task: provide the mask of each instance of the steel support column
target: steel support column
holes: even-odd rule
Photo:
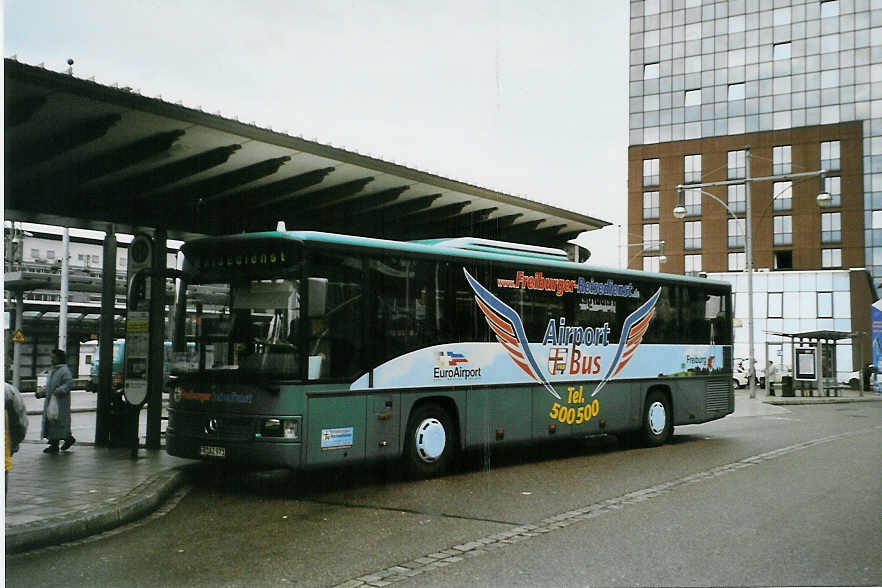
[[[114,225],[108,225],[103,245],[103,252],[101,313],[99,331],[99,375],[95,433],[95,444],[105,446],[109,444],[110,438],[111,416],[111,397],[113,393],[112,371],[113,367],[114,333],[116,282],[116,270],[117,242],[115,236],[115,229]]]
[[[148,405],[146,445],[147,449],[160,449],[161,425],[164,381],[165,300],[165,279],[167,260],[167,234],[165,229],[159,228],[154,231],[152,252],[153,256],[151,267],[153,269],[150,282],[149,323],[148,391],[147,400]]]

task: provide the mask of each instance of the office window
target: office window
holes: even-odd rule
[[[745,219],[728,219],[727,224],[728,247],[744,247],[745,243]]]
[[[85,257],[84,254],[78,254],[77,256],[77,260],[82,263],[83,262]]]
[[[94,265],[98,265],[99,263],[99,256],[97,255],[91,255],[91,263]]]
[[[654,223],[652,224],[647,224],[643,225],[643,245],[644,251],[656,251],[660,248],[659,231],[659,224]]]
[[[746,257],[744,252],[737,252],[735,253],[729,253],[728,258],[727,271],[743,271],[746,266]]]
[[[745,49],[732,49],[727,52],[727,57],[726,61],[729,68],[739,67],[745,65]]]
[[[40,254],[39,249],[35,248],[31,248],[30,253],[31,258],[34,259],[39,258]]]
[[[690,254],[685,256],[685,271],[686,275],[695,275],[699,274],[702,270],[702,258],[701,254]]]
[[[781,43],[774,44],[773,49],[773,59],[777,61],[778,60],[787,60],[791,58],[791,42],[785,42]]]
[[[643,271],[658,273],[660,272],[660,261],[659,256],[643,256]]]
[[[696,188],[684,189],[684,203],[687,216],[701,216],[701,194],[700,189]]]
[[[685,91],[684,100],[684,106],[696,106],[701,105],[701,89],[693,89]]]
[[[824,170],[840,170],[840,141],[829,141],[827,142],[821,142],[821,156],[820,167]]]
[[[684,223],[684,235],[685,233],[684,245],[685,249],[690,250],[701,249],[702,245],[701,240],[701,221],[690,221]]]
[[[872,213],[872,229],[882,229],[882,210],[873,210]]]
[[[696,183],[701,182],[702,162],[702,156],[698,154],[696,155],[688,155],[684,156],[684,183]]]
[[[773,252],[773,266],[775,270],[789,269],[793,269],[792,252],[791,250],[779,250]]]
[[[822,255],[821,264],[822,268],[837,268],[842,267],[841,254],[841,249],[837,248],[830,249],[822,249]]]
[[[773,11],[773,23],[776,27],[780,26],[789,25],[791,22],[791,16],[790,7],[784,8],[778,8]]]
[[[730,16],[728,19],[728,33],[731,34],[745,31],[745,15],[738,15],[736,16]]]
[[[729,151],[727,155],[727,179],[735,179],[744,178],[746,175],[746,169],[745,160],[746,154],[745,150],[738,150],[736,151]]]
[[[653,63],[645,64],[644,70],[643,80],[657,79],[659,76],[659,63]]]
[[[47,249],[46,254],[46,256],[47,260],[51,261],[55,260],[56,256],[55,251],[51,249]]]
[[[773,206],[774,210],[792,210],[792,181],[785,181],[783,182],[773,182]]]
[[[655,186],[659,185],[659,159],[651,159],[643,160],[643,186]]]
[[[788,145],[778,146],[773,147],[773,175],[786,174],[790,174],[792,171],[792,146]]]
[[[745,83],[737,83],[733,84],[728,84],[728,101],[744,100],[745,96]]]
[[[841,241],[841,213],[837,212],[831,213],[821,213],[821,243],[835,243]]]
[[[775,216],[773,219],[773,239],[774,245],[792,245],[792,216],[787,215],[785,216]]]
[[[833,207],[841,207],[841,179],[838,175],[833,177],[825,177],[825,189],[831,196],[831,200],[828,206]]]
[[[823,35],[821,38],[821,53],[833,53],[839,51],[840,47],[840,38],[838,33],[833,33],[835,34]]]
[[[746,189],[745,184],[736,184],[727,186],[727,198],[729,207],[736,213],[743,213],[746,209]]]
[[[835,17],[839,15],[839,0],[828,0],[821,2],[821,18],[826,18]]]
[[[644,192],[643,197],[643,219],[655,219],[659,218],[660,209],[659,206],[659,191],[652,191],[650,192]]]
[[[817,292],[817,318],[833,318],[833,292]]]
[[[768,292],[768,302],[767,306],[768,312],[768,318],[783,318],[783,292]]]

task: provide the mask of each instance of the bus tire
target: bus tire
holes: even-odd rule
[[[642,430],[640,432],[640,441],[647,446],[660,446],[670,441],[673,431],[673,424],[671,406],[667,395],[658,390],[648,392],[644,406]]]
[[[438,476],[448,471],[453,461],[457,437],[451,417],[446,410],[436,403],[432,402],[418,406],[410,415],[405,439],[404,456],[407,470],[411,477],[426,478]]]

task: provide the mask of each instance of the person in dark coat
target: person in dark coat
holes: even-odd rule
[[[73,385],[72,373],[66,363],[66,356],[63,350],[57,349],[52,352],[52,368],[48,376],[46,386],[34,395],[38,398],[44,398],[41,437],[48,439],[49,445],[43,453],[59,453],[59,443],[62,443],[60,450],[67,450],[76,442],[71,433],[71,399],[70,392]],[[54,396],[57,406],[57,417],[53,419],[48,419],[48,408]]]

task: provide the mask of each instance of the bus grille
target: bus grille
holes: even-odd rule
[[[175,427],[182,435],[232,441],[241,440],[250,440],[254,434],[254,420],[247,417],[220,416],[209,414],[198,414],[177,412],[174,419]]]
[[[724,413],[731,412],[730,399],[731,382],[718,380],[719,381],[708,381],[706,388],[706,411],[709,413]]]

